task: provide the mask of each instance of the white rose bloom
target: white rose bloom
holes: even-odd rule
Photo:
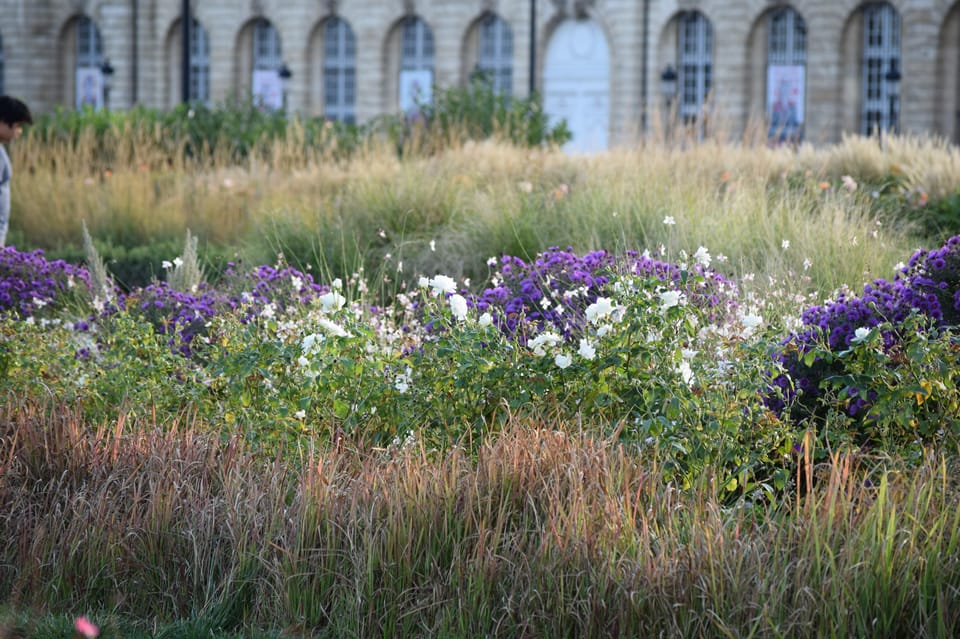
[[[479,326],[484,327],[492,325],[493,321],[492,315],[488,312],[484,312],[479,318]]]
[[[319,297],[321,308],[324,312],[334,311],[342,308],[346,301],[344,297],[335,291],[331,290],[331,291]]]
[[[572,358],[570,355],[563,353],[558,353],[554,358],[555,363],[560,369],[564,369],[570,366],[572,362]]]
[[[614,310],[611,298],[602,297],[598,297],[596,301],[588,306],[585,311],[585,316],[588,321],[594,325],[598,324],[604,319],[610,316]]]
[[[546,348],[551,348],[561,343],[561,339],[559,335],[551,331],[547,331],[540,334],[528,343],[528,347],[532,350],[535,355],[542,358],[546,353]]]
[[[693,256],[694,261],[704,267],[709,267],[712,259],[708,251],[704,246],[700,246]]]
[[[678,365],[677,371],[681,376],[685,384],[692,385],[694,381],[694,375],[690,366],[688,362],[684,360]]]
[[[595,358],[596,354],[595,346],[588,340],[584,338],[581,338],[579,344],[578,354],[586,360],[592,360]]]
[[[456,293],[456,283],[454,279],[445,275],[438,275],[428,281],[428,285],[433,288],[434,292],[437,294]]]
[[[468,307],[466,299],[461,294],[454,294],[449,298],[449,302],[452,314],[459,321],[465,320],[468,312]]]
[[[349,337],[352,335],[339,325],[331,321],[324,318],[319,318],[318,323],[323,330],[328,334],[335,337]]]
[[[661,310],[666,310],[672,307],[680,305],[682,295],[681,291],[671,290],[660,292],[659,297],[661,306]]]
[[[324,341],[324,336],[319,334],[314,333],[305,336],[301,342],[301,349],[303,353],[308,354],[316,352],[319,348],[320,343]]]

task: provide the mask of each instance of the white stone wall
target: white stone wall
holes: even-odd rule
[[[360,121],[397,109],[397,25],[405,15],[416,14],[431,27],[435,41],[435,80],[444,87],[465,82],[473,54],[465,49],[468,35],[484,11],[495,11],[512,26],[514,46],[514,94],[525,95],[529,84],[530,0],[190,0],[195,15],[208,32],[211,44],[211,96],[214,103],[249,91],[250,23],[259,16],[269,19],[280,32],[284,59],[293,73],[288,100],[291,110],[322,115],[322,75],[318,66],[323,20],[335,14],[349,22],[357,39],[357,114]],[[628,143],[660,114],[659,74],[666,65],[676,63],[676,20],[679,12],[699,10],[712,22],[714,37],[714,116],[733,136],[744,132],[752,117],[762,117],[765,105],[766,16],[771,9],[784,4],[773,0],[537,0],[537,78],[542,77],[542,63],[550,34],[562,20],[577,16],[594,19],[606,35],[611,53],[610,142]],[[114,68],[110,108],[127,108],[136,103],[165,109],[179,101],[180,0],[0,0],[0,35],[3,43],[5,92],[23,97],[37,113],[73,103],[74,45],[70,26],[78,15],[87,15],[98,24],[105,51]],[[960,0],[890,0],[901,17],[902,90],[901,127],[907,131],[939,133],[951,139],[959,138],[960,74]],[[861,87],[859,10],[865,3],[854,0],[792,0],[807,25],[806,133],[811,141],[831,141],[859,127]]]

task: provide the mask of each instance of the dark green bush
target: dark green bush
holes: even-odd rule
[[[561,145],[572,137],[564,121],[552,127],[537,95],[525,98],[513,97],[496,92],[484,73],[476,73],[467,87],[456,87],[437,91],[433,104],[422,106],[422,112],[427,126],[443,138],[460,135],[472,139],[485,139],[497,135],[516,145],[524,146]]]
[[[153,280],[165,280],[163,263],[182,255],[184,248],[183,239],[159,239],[143,245],[129,246],[95,239],[94,244],[96,249],[116,283],[122,290],[128,290],[149,285]],[[232,249],[207,244],[200,249],[200,258],[205,272],[212,281],[216,281],[225,270],[228,262],[233,258]],[[50,260],[62,259],[70,263],[85,264],[87,257],[81,244],[68,246],[44,252]]]
[[[385,115],[363,125],[330,121],[320,117],[288,116],[284,112],[258,109],[250,100],[231,100],[211,108],[202,104],[180,104],[168,112],[137,106],[127,111],[77,110],[62,108],[37,118],[29,133],[35,142],[79,144],[82,134],[92,130],[97,145],[94,162],[99,167],[109,167],[116,162],[122,144],[141,144],[145,139],[156,145],[150,158],[169,164],[185,159],[202,162],[216,158],[241,161],[252,155],[268,153],[272,144],[282,141],[289,144],[292,127],[297,129],[296,144],[301,145],[304,158],[327,152],[336,157],[348,155],[366,142],[379,139],[394,143],[400,153],[415,140],[420,151],[437,151],[451,142],[496,136],[522,146],[559,145],[569,140],[571,135],[564,122],[552,126],[541,107],[539,97],[515,98],[496,93],[482,77],[478,75],[468,86],[436,90],[434,104],[421,106],[422,117],[412,121],[401,115]]]
[[[40,116],[29,131],[33,139],[40,143],[66,142],[77,145],[82,133],[92,130],[97,143],[96,164],[109,167],[117,154],[117,137],[133,143],[147,139],[157,146],[152,151],[164,157],[168,163],[183,159],[203,161],[217,157],[239,162],[257,151],[266,153],[272,143],[286,139],[293,122],[303,131],[301,143],[305,155],[330,149],[339,154],[350,153],[363,139],[362,130],[354,124],[333,122],[324,119],[296,116],[290,119],[282,112],[260,110],[249,101],[233,100],[212,108],[201,104],[181,104],[168,112],[137,106],[127,111],[105,111],[58,109],[53,113]]]

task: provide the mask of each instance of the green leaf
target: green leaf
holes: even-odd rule
[[[680,403],[678,398],[674,397],[667,404],[665,408],[665,415],[669,420],[674,421],[680,418]]]

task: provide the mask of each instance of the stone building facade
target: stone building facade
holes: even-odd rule
[[[38,112],[89,102],[99,108],[124,109],[136,104],[167,109],[188,96],[214,104],[233,96],[253,96],[267,107],[362,122],[382,113],[414,108],[417,100],[429,99],[431,86],[462,85],[481,69],[498,89],[525,96],[532,86],[543,95],[546,112],[567,119],[575,135],[570,148],[588,150],[626,144],[665,121],[668,110],[681,120],[706,127],[719,122],[735,135],[762,121],[772,138],[800,135],[813,142],[837,140],[845,132],[868,133],[882,128],[932,133],[960,141],[960,0],[790,0],[507,0],[15,0],[0,0],[1,90],[22,97]],[[190,39],[188,86],[183,85],[184,34]],[[187,6],[193,15],[185,31],[180,15]]]

